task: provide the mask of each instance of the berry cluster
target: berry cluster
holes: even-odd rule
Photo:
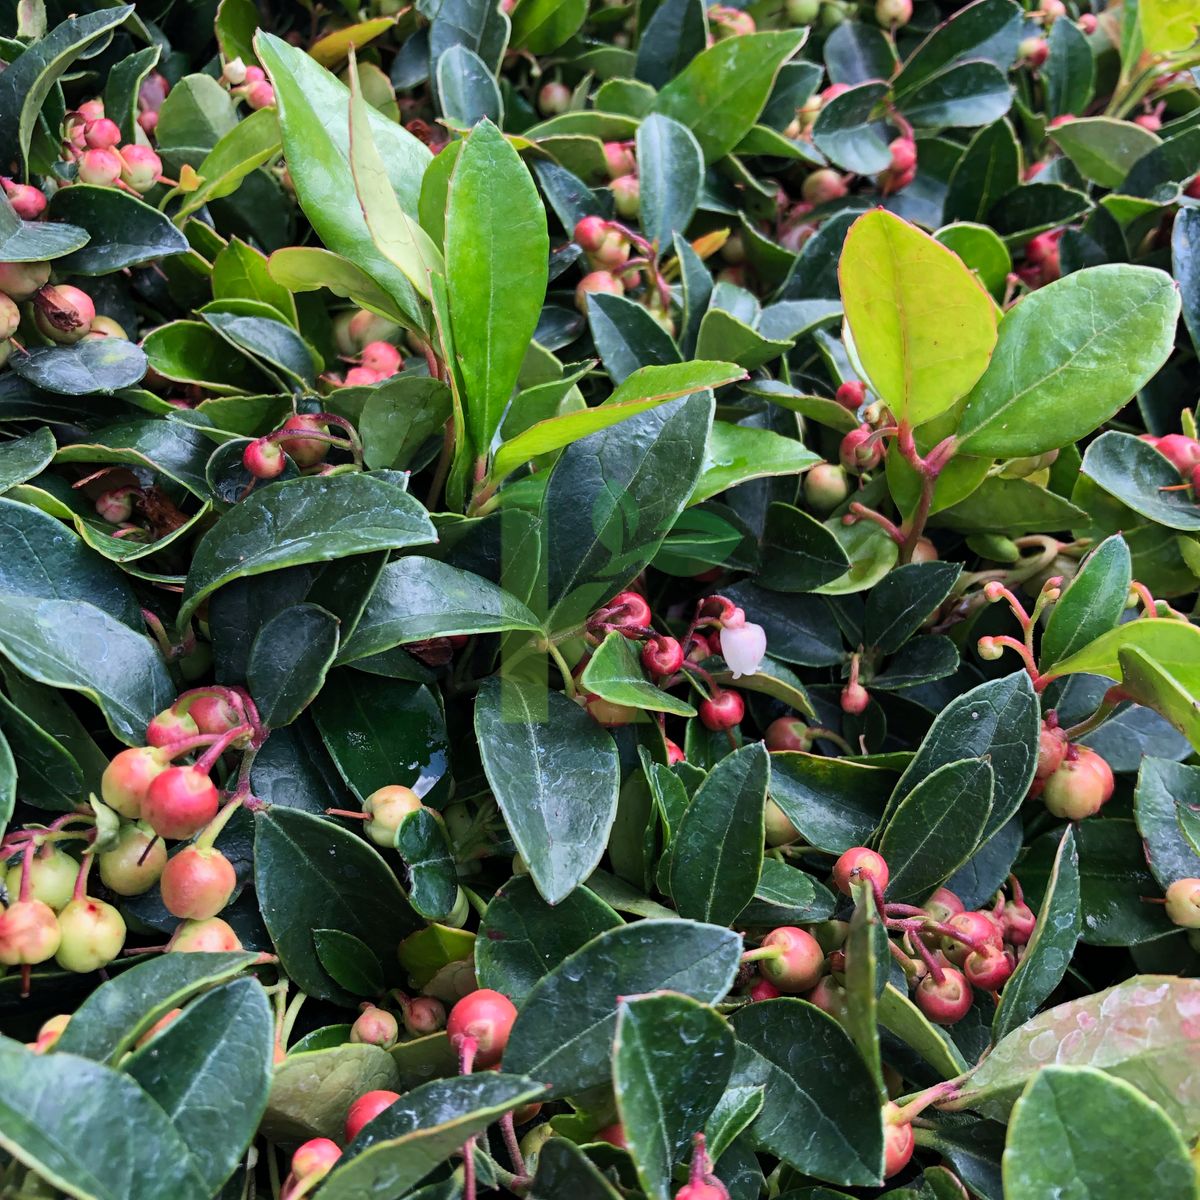
[[[65,162],[74,164],[76,182],[97,186],[121,188],[138,195],[148,192],[163,179],[162,162],[158,155],[149,145],[133,142],[122,144],[122,133],[118,123],[105,116],[103,101],[97,98],[86,101],[66,117],[63,128],[62,152]],[[165,79],[159,76],[163,98],[169,88]]]

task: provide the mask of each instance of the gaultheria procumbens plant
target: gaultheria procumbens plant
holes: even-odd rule
[[[1200,904],[1200,508],[1195,383],[1200,318],[1200,148],[1195,14],[1159,0],[1108,8],[1008,0],[606,5],[579,0],[340,5],[23,3],[0,11],[0,1196],[126,1200],[472,1200],[488,1191],[540,1200],[775,1200],[1194,1196]]]

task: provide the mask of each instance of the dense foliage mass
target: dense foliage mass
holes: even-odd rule
[[[491,1189],[541,1200],[1195,1199],[1200,1067],[1200,452],[1194,412],[1200,335],[1200,8],[1190,0],[1046,1],[812,0],[705,6],[704,0],[143,0],[6,0],[0,27],[0,1200],[472,1199]]]

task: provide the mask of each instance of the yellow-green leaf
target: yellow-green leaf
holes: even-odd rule
[[[1119,681],[1124,678],[1121,662],[1122,652],[1134,647],[1195,696],[1200,694],[1200,628],[1185,621],[1166,618],[1141,618],[1118,626],[1096,639],[1079,651],[1049,668],[1047,674],[1054,677],[1081,672],[1102,675]]]
[[[310,56],[327,69],[340,63],[356,49],[360,49],[395,26],[395,19],[391,17],[379,17],[338,29],[315,42],[309,49]]]
[[[848,233],[838,268],[845,315],[860,360],[874,390],[899,418],[917,426],[941,413],[969,391],[986,368],[997,337],[997,316],[989,295],[955,253],[895,215],[879,208],[858,219]]]
[[[1200,20],[1200,0],[1139,0],[1138,15],[1142,30],[1144,50],[1153,53],[1167,53],[1186,49],[1194,42]]]

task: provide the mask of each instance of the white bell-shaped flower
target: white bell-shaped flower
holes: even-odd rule
[[[720,633],[721,653],[730,669],[735,680],[743,676],[756,674],[766,653],[766,637],[764,629],[759,624],[743,621],[739,624],[723,626]]]

